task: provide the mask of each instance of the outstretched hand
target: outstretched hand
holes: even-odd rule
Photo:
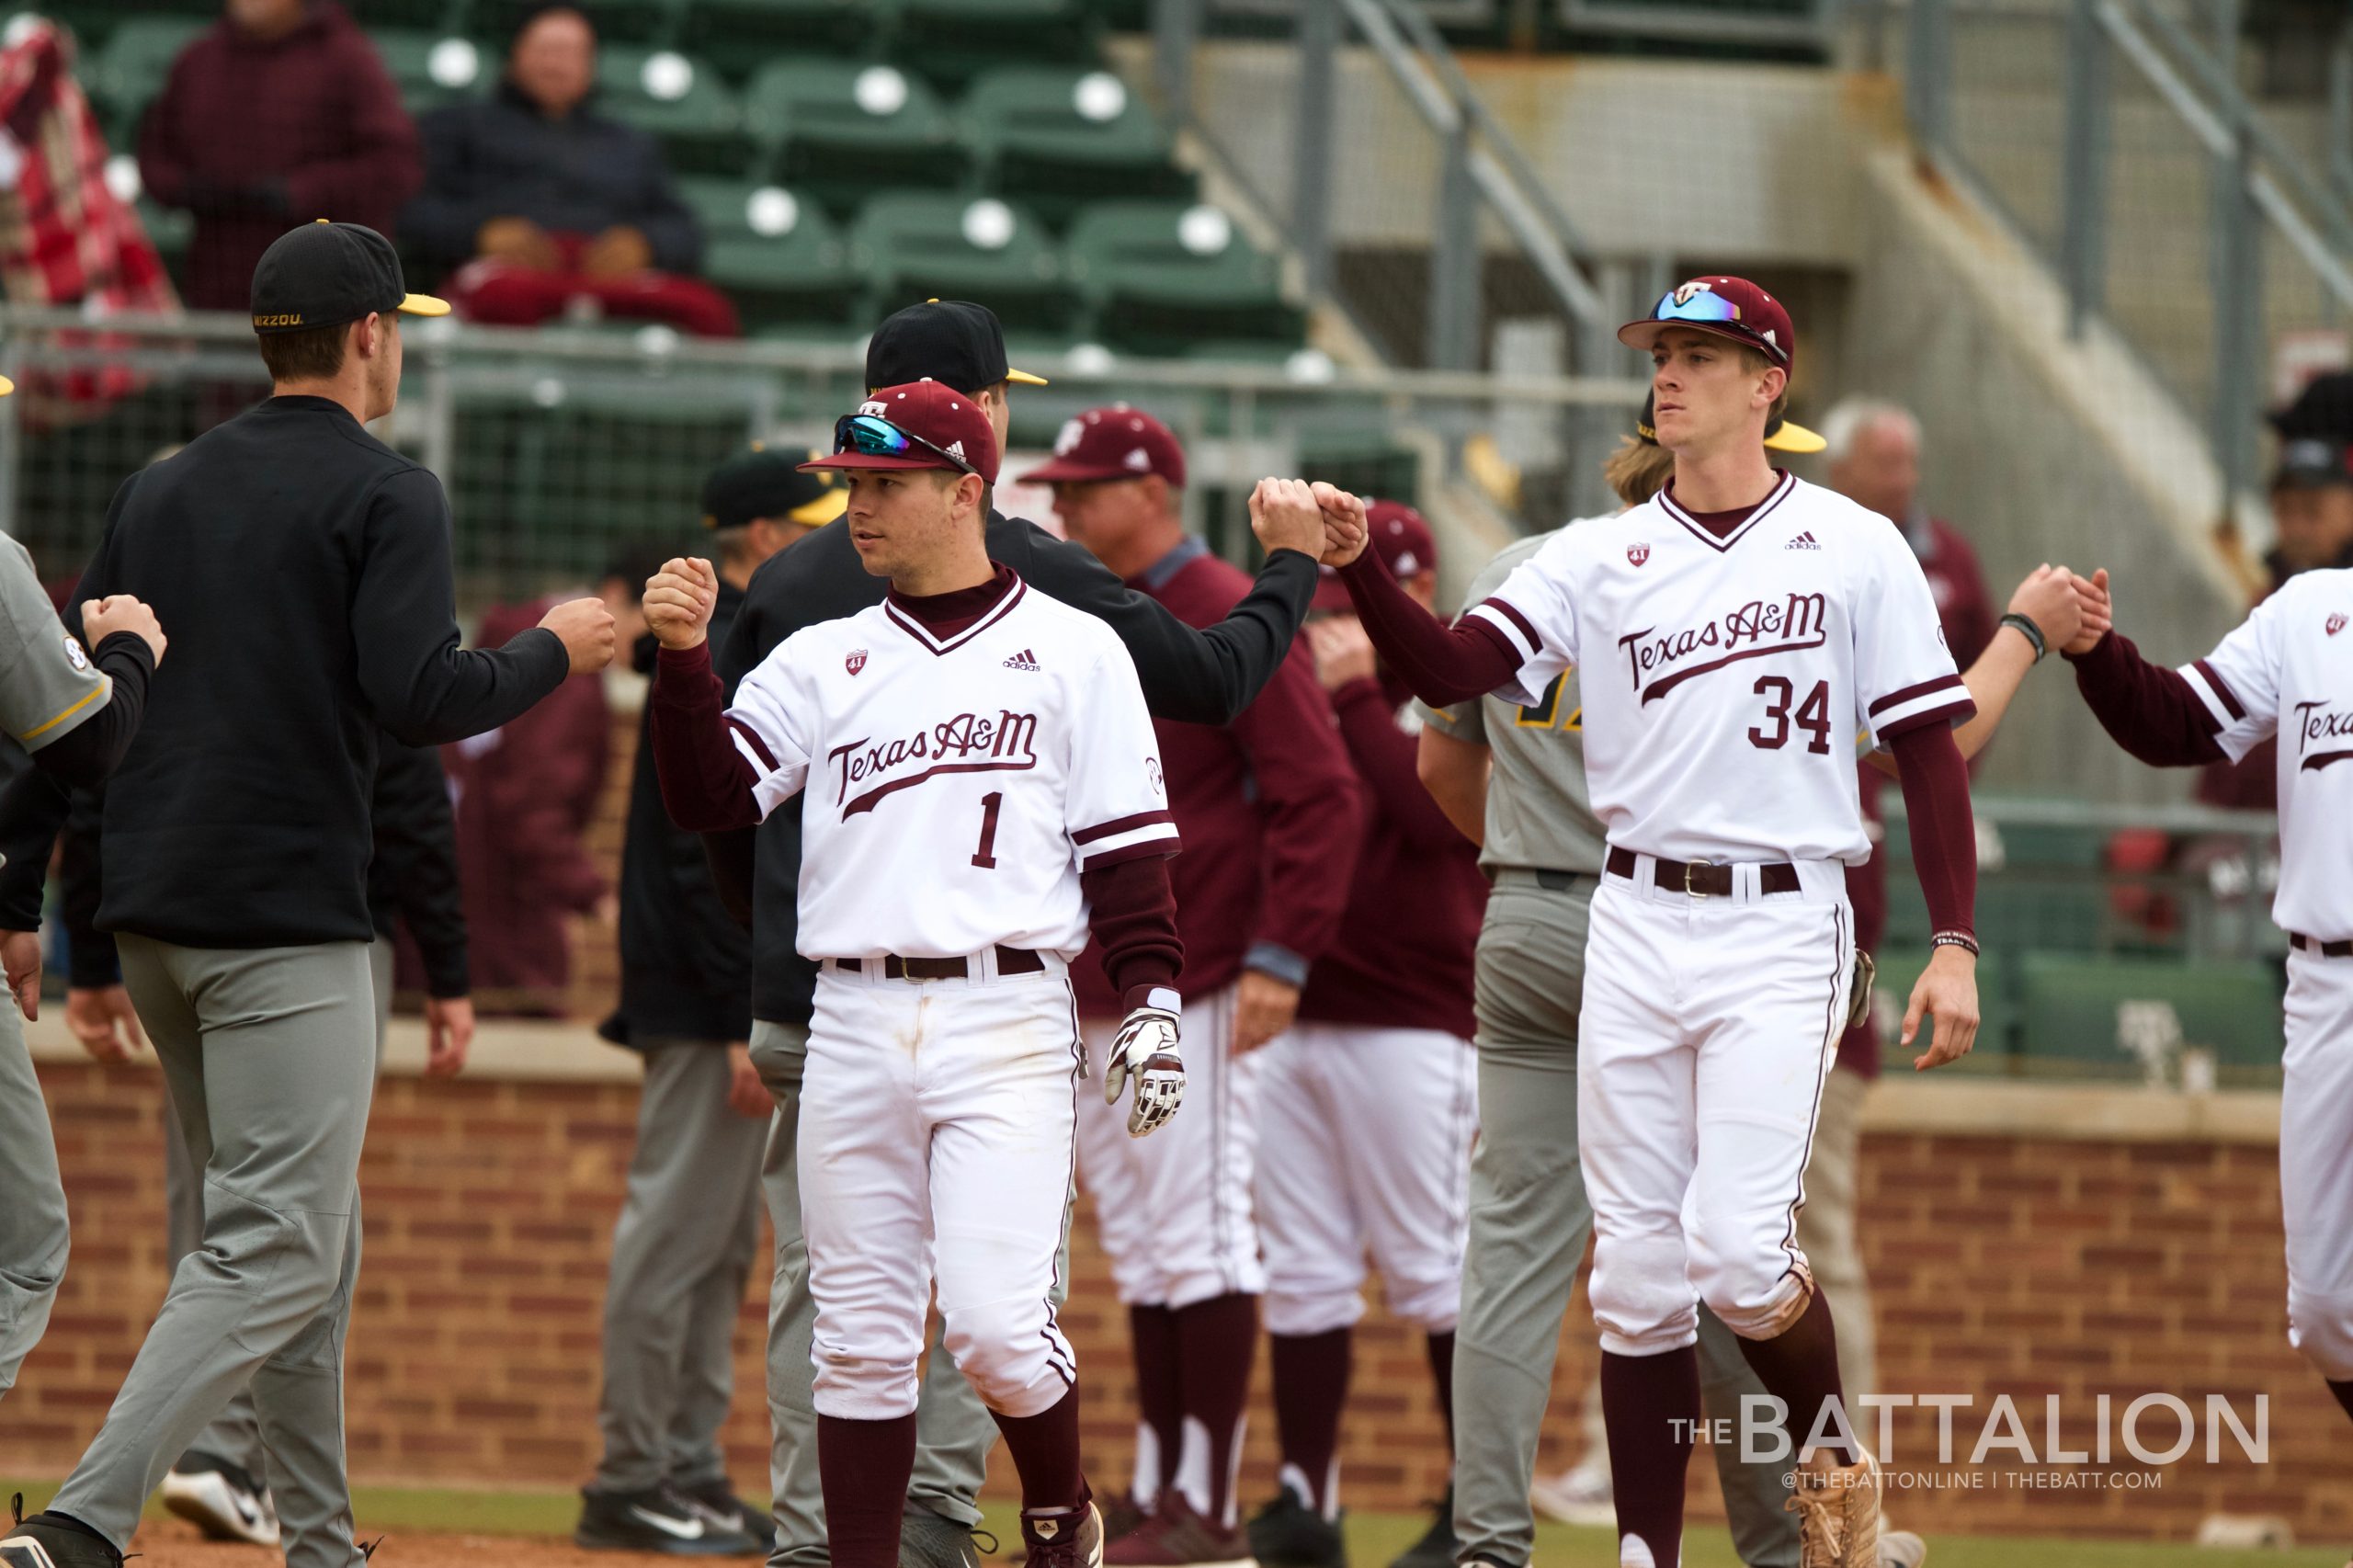
[[[641,604],[648,627],[665,648],[682,652],[704,643],[718,599],[718,577],[710,561],[699,558],[672,558],[648,583]]]
[[[1270,478],[1262,479],[1250,494],[1248,505],[1253,530],[1268,554],[1286,548],[1320,559],[1324,550],[1324,523],[1310,488],[1305,481]]]
[[[1975,956],[1963,948],[1948,944],[1938,946],[1912,991],[1903,1024],[1899,1043],[1911,1046],[1924,1020],[1932,1021],[1932,1035],[1925,1053],[1915,1059],[1915,1071],[1925,1071],[1959,1059],[1972,1049],[1980,1026]]]
[[[2109,588],[2109,572],[2100,567],[2089,578],[2075,577],[2074,584],[2081,608],[2081,629],[2076,637],[2063,645],[2063,652],[2074,656],[2089,653],[2112,628],[2112,602]]]
[[[2083,612],[2073,573],[2063,566],[2053,567],[2047,563],[2040,566],[2020,584],[2007,603],[2006,613],[2026,617],[2041,632],[2047,651],[2063,650],[2081,631]]]

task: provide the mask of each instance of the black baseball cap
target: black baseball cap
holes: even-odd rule
[[[370,227],[321,219],[285,233],[268,246],[256,266],[252,281],[251,306],[254,331],[266,335],[339,325],[375,312],[400,312],[423,316],[447,316],[452,307],[441,299],[406,292],[399,259],[389,240]]]
[[[707,477],[702,491],[703,526],[712,529],[738,528],[762,518],[817,527],[841,517],[847,506],[848,489],[841,476],[830,471],[802,472],[799,465],[815,454],[771,449],[756,444],[720,463]]]
[[[869,391],[932,380],[969,396],[1004,381],[1040,386],[1048,384],[1044,379],[1009,368],[999,319],[987,307],[972,302],[931,301],[892,313],[874,333],[866,349],[865,378]]]
[[[2353,485],[2353,464],[2346,443],[2325,437],[2304,436],[2281,441],[2278,467],[2271,484],[2274,489],[2314,489]]]

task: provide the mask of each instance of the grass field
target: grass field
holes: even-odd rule
[[[415,1537],[494,1536],[568,1540],[579,1502],[575,1493],[363,1487],[355,1491],[356,1512],[368,1535],[389,1534],[394,1546]],[[2209,1550],[2187,1545],[2131,1542],[2085,1542],[2006,1537],[1935,1538],[1931,1543],[1931,1568],[2346,1568],[2344,1543],[2276,1551]],[[1361,1568],[1381,1568],[1426,1528],[1424,1516],[1358,1515],[1347,1521],[1351,1560]],[[1616,1568],[1610,1531],[1547,1525],[1540,1528],[1536,1568]],[[1697,1533],[1686,1542],[1685,1568],[1740,1568],[1724,1534],[1712,1528]],[[0,1479],[0,1494],[22,1489],[28,1515],[45,1504],[57,1486]],[[994,1508],[988,1524],[1003,1544],[1018,1539],[1011,1509]],[[416,1564],[423,1561],[414,1550],[397,1554],[388,1551],[382,1561]],[[160,1508],[151,1504],[150,1517],[163,1518]],[[168,1561],[169,1553],[150,1557],[155,1563]],[[270,1560],[254,1552],[257,1565]]]

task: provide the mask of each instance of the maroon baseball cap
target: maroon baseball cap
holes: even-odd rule
[[[1435,537],[1427,522],[1413,508],[1399,502],[1376,500],[1367,503],[1369,535],[1367,547],[1401,583],[1437,568]],[[1311,608],[1316,611],[1352,610],[1352,602],[1345,585],[1335,570],[1324,567]]]
[[[943,470],[974,473],[992,485],[997,480],[999,459],[993,426],[972,396],[932,380],[874,390],[855,411],[837,421],[833,454],[799,465],[802,470]]]
[[[1186,483],[1185,454],[1172,432],[1159,420],[1127,404],[1120,403],[1087,411],[1065,422],[1056,437],[1051,461],[1021,476],[1021,483],[1048,484],[1125,480],[1157,474],[1175,489]]]
[[[1793,326],[1784,307],[1764,289],[1745,279],[1721,276],[1689,279],[1662,297],[1647,318],[1620,326],[1618,340],[1631,347],[1648,351],[1669,328],[1684,327],[1725,336],[1762,352],[1775,364],[1786,369],[1792,365],[1795,344]]]

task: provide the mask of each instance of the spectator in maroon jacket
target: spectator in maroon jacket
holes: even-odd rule
[[[186,264],[185,301],[197,309],[247,311],[255,266],[267,246],[293,225],[320,218],[362,223],[386,233],[422,180],[416,131],[372,46],[336,0],[227,0],[222,18],[183,50],[142,125],[137,156],[145,191],[161,204],[192,211],[197,223]]]
[[[1476,846],[1457,829],[1418,778],[1418,722],[1407,687],[1381,665],[1336,574],[1327,573],[1307,627],[1319,680],[1334,703],[1345,744],[1371,801],[1339,937],[1313,967],[1294,1029],[1267,1049],[1261,1099],[1260,1204],[1268,1281],[1267,1310],[1281,1458],[1281,1492],[1251,1524],[1252,1543],[1261,1562],[1323,1561],[1340,1551],[1337,1448],[1368,1250],[1380,1270],[1389,1312],[1424,1330],[1438,1407],[1452,1434],[1454,1346],[1467,1238],[1469,1156],[1477,1124],[1477,1062],[1472,1041],[1475,951],[1489,890]],[[1416,602],[1432,608],[1437,590],[1436,539],[1417,512],[1392,501],[1370,505],[1370,548]],[[1392,1568],[1454,1568],[1457,1545],[1450,1487],[1426,1534]]]
[[[1972,547],[1955,527],[1928,514],[1918,500],[1922,436],[1916,417],[1897,403],[1852,397],[1833,408],[1823,425],[1830,487],[1895,523],[1910,544],[1930,585],[1957,668],[1967,669],[1991,642],[1998,617]]]
[[[1155,722],[1170,806],[1187,849],[1171,866],[1186,952],[1185,1033],[1196,1118],[1178,1117],[1150,1141],[1135,1142],[1097,1095],[1082,1096],[1078,1156],[1121,1300],[1130,1310],[1140,1418],[1131,1497],[1107,1507],[1107,1563],[1132,1567],[1240,1561],[1251,1556],[1233,1489],[1265,1277],[1254,1212],[1256,1094],[1265,1047],[1290,1027],[1313,964],[1329,949],[1339,926],[1364,815],[1358,785],[1307,649],[1296,646],[1253,706],[1224,728]],[[1250,578],[1185,531],[1179,506],[1186,460],[1174,437],[1159,420],[1121,404],[1090,411],[1063,426],[1051,462],[1023,480],[1051,484],[1067,537],[1094,552],[1112,572],[1197,628],[1216,624],[1250,590]],[[1088,1049],[1098,1062],[1120,1021],[1120,999],[1095,962],[1073,968]]]
[[[484,323],[529,325],[574,309],[609,317],[661,321],[701,335],[733,336],[739,328],[732,303],[711,285],[689,275],[699,266],[703,242],[699,223],[676,193],[658,144],[650,134],[596,109],[597,37],[585,16],[569,5],[541,5],[525,17],[514,39],[506,73],[489,97],[435,110],[423,122],[426,188],[404,217],[411,238],[436,265],[457,267],[444,290],[460,314]]]
[[[565,1011],[571,975],[568,920],[588,914],[608,931],[618,926],[618,896],[588,857],[585,836],[602,798],[612,742],[610,717],[600,676],[572,676],[530,711],[499,729],[443,749],[453,794],[477,1010],[485,1015],[560,1016]],[[640,549],[615,558],[597,590],[615,617],[617,646],[628,646],[645,631],[639,598],[643,583],[658,570],[665,552]],[[570,595],[558,595],[520,606],[493,608],[483,618],[478,642],[491,647],[539,622],[551,604]]]

